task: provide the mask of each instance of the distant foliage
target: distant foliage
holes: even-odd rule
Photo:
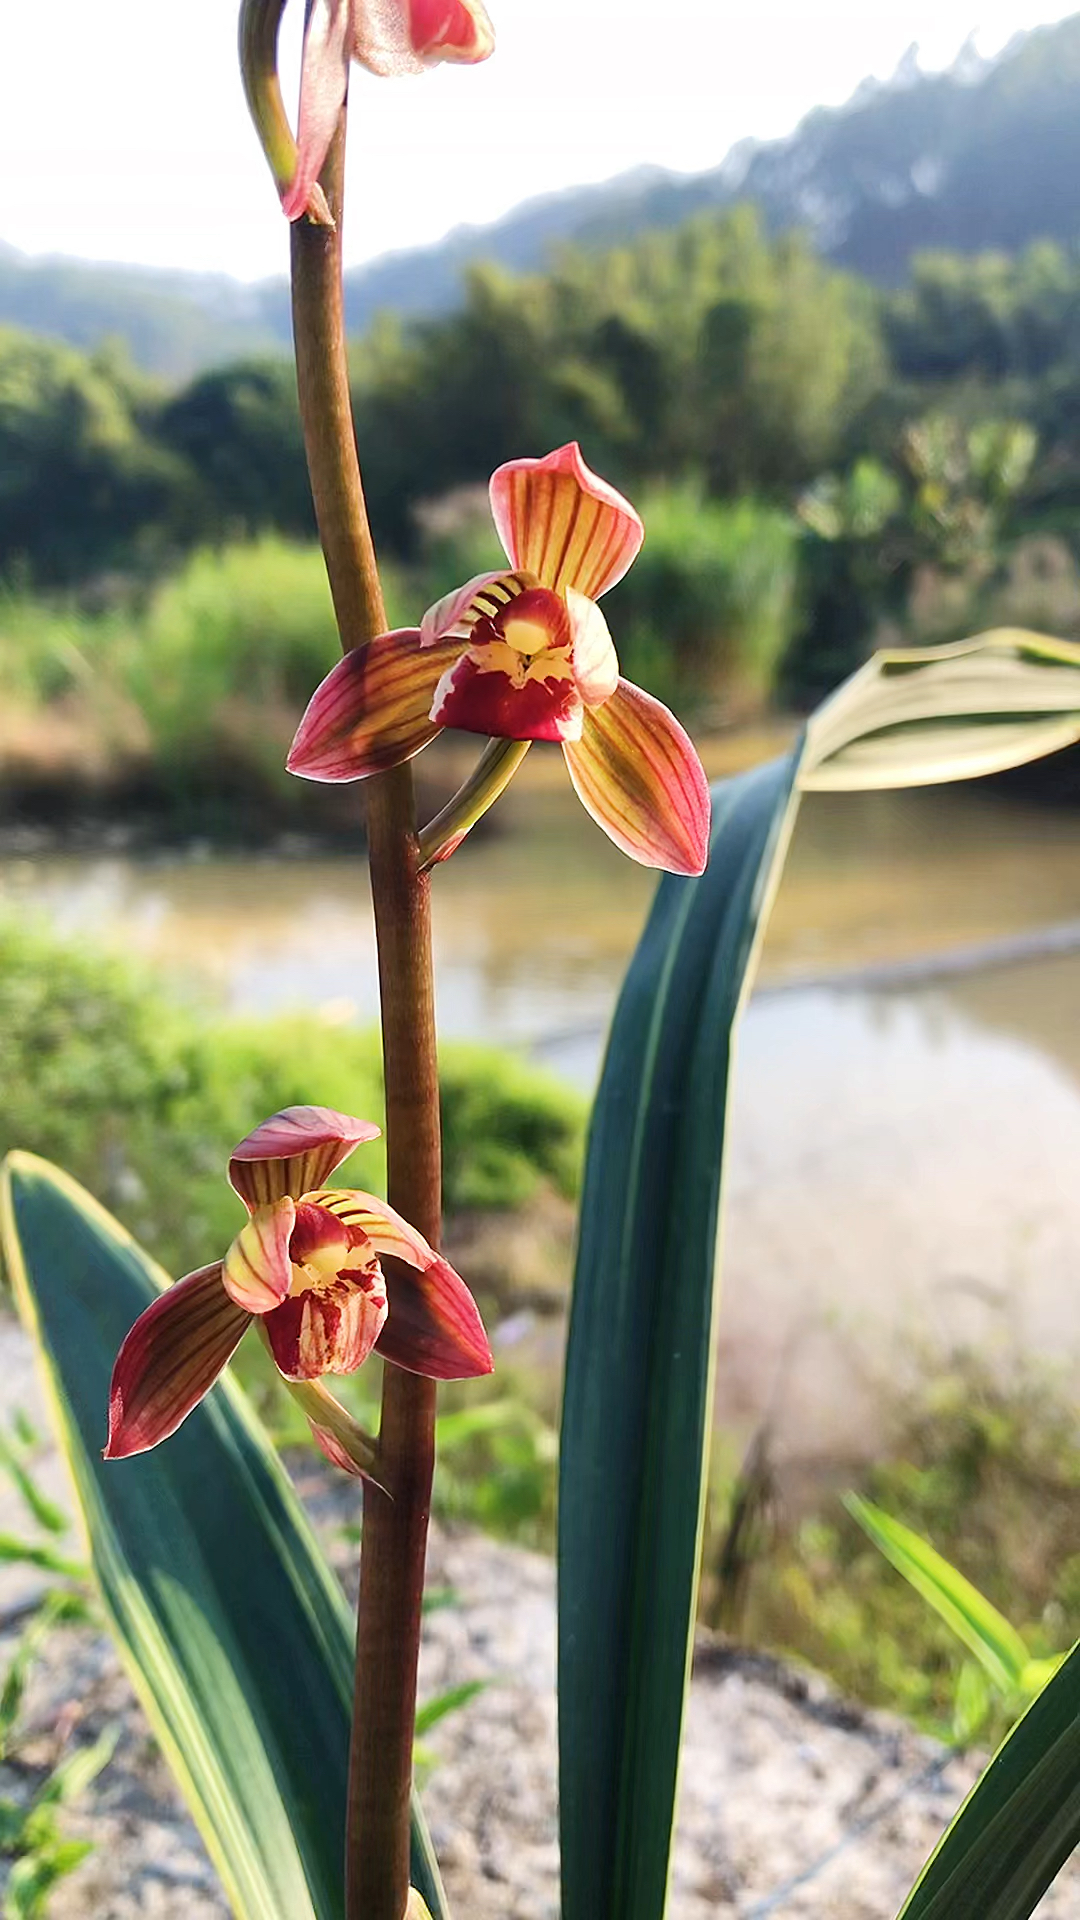
[[[771,237],[753,209],[715,210],[595,253],[567,249],[543,275],[474,267],[458,311],[409,325],[383,317],[352,351],[351,379],[368,499],[382,554],[391,558],[395,620],[410,621],[453,582],[501,563],[485,502],[486,478],[501,461],[572,439],[647,512],[648,544],[611,606],[625,663],[646,686],[698,713],[735,714],[775,693],[799,701],[817,698],[881,642],[949,638],[1004,604],[1018,604],[1016,542],[1048,539],[1080,558],[1080,251],[1041,242],[1015,258],[925,255],[904,288],[884,294],[823,262],[797,234]],[[335,655],[330,611],[316,555],[293,372],[284,361],[244,359],[167,393],[110,349],[88,358],[65,346],[0,329],[0,679],[15,699],[97,701],[97,726],[115,738],[125,700],[143,745],[188,779],[195,753],[212,787],[233,767],[276,782],[287,724]],[[60,589],[72,597],[36,615],[25,594]]]
[[[778,664],[791,639],[796,613],[799,531],[794,515],[747,497],[730,502],[709,500],[697,486],[685,486],[646,494],[641,503],[648,534],[640,557],[606,604],[626,670],[679,705],[698,710],[707,707],[726,717],[759,705],[772,689]]]
[[[188,528],[202,539],[242,538],[271,527],[303,539],[314,539],[315,523],[305,463],[295,373],[290,363],[281,359],[244,362],[205,374],[170,400],[159,416],[157,432],[168,451],[189,464],[196,482],[189,494]]]
[[[34,576],[53,581],[79,579],[159,546],[184,477],[165,449],[148,437],[141,415],[150,397],[124,362],[107,353],[87,358],[65,346],[5,329],[0,330],[0,572],[24,568]]]

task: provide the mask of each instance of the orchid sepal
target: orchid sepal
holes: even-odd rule
[[[711,807],[707,780],[690,738],[667,708],[640,689],[621,679],[615,694],[602,706],[587,712],[581,742],[564,744],[563,752],[574,788],[586,809],[619,848],[641,864],[685,875],[698,876],[707,864]]]
[[[112,1461],[145,1452],[171,1436],[199,1403],[217,1379],[249,1325],[251,1316],[231,1300],[221,1284],[222,1263],[217,1262],[189,1274],[154,1300],[133,1325],[119,1350],[110,1385],[108,1438],[103,1457]]]
[[[393,630],[348,653],[331,671],[315,691],[298,728],[286,763],[289,771],[310,780],[327,783],[358,780],[401,764],[415,755],[435,737],[440,728],[431,718],[432,703],[440,677],[460,657],[461,643],[453,640],[421,647],[419,628]]]

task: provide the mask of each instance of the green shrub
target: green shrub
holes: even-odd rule
[[[104,1201],[173,1273],[193,1268],[224,1248],[242,1214],[223,1177],[227,1151],[260,1119],[283,1106],[313,1101],[381,1120],[383,1107],[379,1044],[375,1032],[335,1027],[303,1014],[260,1021],[215,1018],[169,994],[128,961],[70,944],[39,928],[0,920],[0,1153],[19,1146],[63,1164]],[[519,1061],[482,1047],[449,1047],[444,1060],[444,1128],[449,1206],[515,1207],[546,1181],[573,1190],[583,1140],[583,1106],[576,1095]],[[385,1160],[380,1142],[361,1149],[339,1178],[382,1192]]]
[[[528,1201],[543,1178],[570,1198],[576,1193],[580,1171],[587,1103],[554,1077],[512,1055],[477,1045],[453,1042],[442,1049],[440,1078],[444,1147],[444,1190],[449,1209],[514,1207]]]
[[[204,731],[230,700],[277,709],[301,705],[338,656],[338,643],[324,566],[317,546],[303,547],[267,536],[249,545],[196,552],[176,576],[160,586],[149,602],[129,671],[131,687],[148,719],[156,742],[167,751]]]
[[[658,694],[684,704],[718,705],[729,714],[755,707],[770,693],[777,665],[793,632],[798,530],[790,514],[747,497],[730,503],[708,500],[691,485],[653,492],[640,502],[647,538],[638,559],[605,606],[625,671]]]

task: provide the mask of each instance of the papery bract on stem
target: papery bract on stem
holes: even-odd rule
[[[248,1326],[257,1319],[277,1367],[287,1381],[307,1387],[325,1375],[353,1373],[374,1349],[396,1366],[434,1378],[464,1378],[491,1372],[491,1352],[473,1298],[457,1272],[389,1205],[364,1191],[326,1187],[324,1182],[358,1144],[378,1136],[378,1127],[332,1110],[298,1105],[272,1116],[236,1147],[229,1161],[229,1179],[250,1215],[221,1261],[188,1276],[163,1293],[138,1319],[121,1347],[111,1385],[106,1459],[143,1452],[171,1435],[215,1382]],[[319,1446],[348,1471],[366,1472],[369,1464],[342,1408],[325,1392],[301,1400]]]
[[[560,743],[575,791],[594,819],[621,849],[640,863],[684,874],[700,874],[707,858],[710,808],[707,780],[689,736],[664,705],[620,677],[616,652],[597,599],[623,577],[643,543],[644,527],[629,501],[588,468],[575,442],[541,459],[514,460],[497,469],[490,482],[491,508],[511,569],[478,576],[431,606],[419,626],[385,634],[347,656],[315,691],[287,761],[291,771],[319,781],[360,779],[412,757],[444,726],[518,742],[545,740]],[[462,835],[452,833],[430,857],[442,859]]]

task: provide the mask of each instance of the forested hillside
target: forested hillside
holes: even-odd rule
[[[621,644],[647,682],[678,700],[757,700],[776,685],[797,697],[831,683],[881,637],[946,638],[997,617],[1080,631],[1076,522],[1080,506],[1080,252],[1041,242],[1018,257],[926,255],[902,289],[884,292],[823,262],[800,236],[769,237],[754,210],[742,206],[603,252],[567,252],[555,271],[528,277],[475,268],[459,311],[420,322],[381,321],[355,351],[353,393],[372,515],[384,553],[425,576],[415,595],[496,562],[481,486],[500,460],[579,438],[590,461],[644,505],[650,534],[644,557],[619,591]],[[13,330],[0,331],[0,576],[95,608],[144,592],[193,552],[270,533],[307,541],[313,532],[291,367],[283,360],[242,360],[176,387],[148,379],[111,348],[93,355]]]

